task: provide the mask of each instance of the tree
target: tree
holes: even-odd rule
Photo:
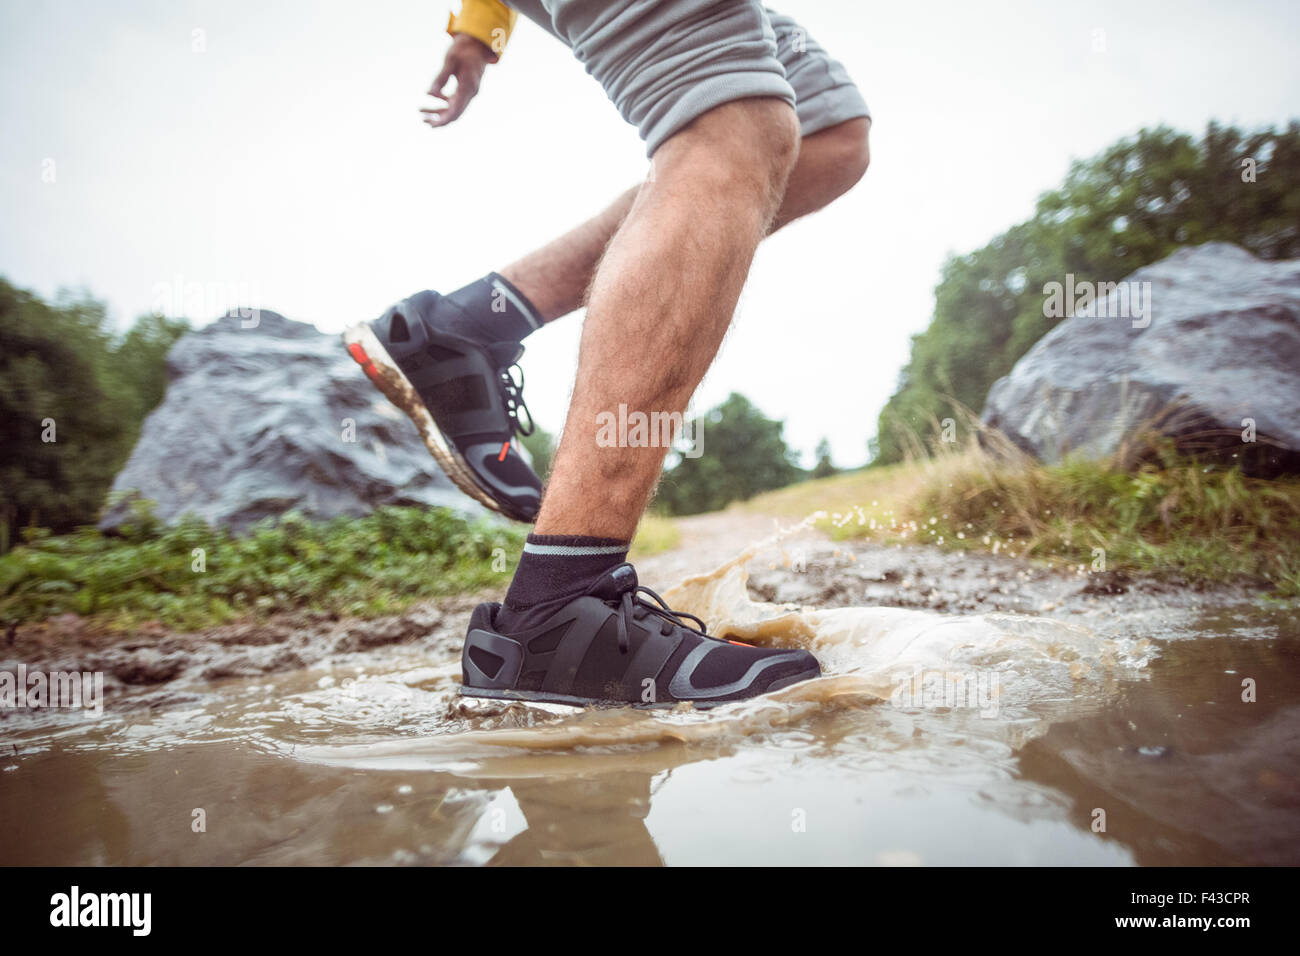
[[[1043,285],[1070,273],[1094,281],[1118,281],[1136,269],[1165,257],[1180,246],[1218,240],[1233,242],[1266,259],[1300,257],[1300,123],[1293,122],[1283,131],[1265,130],[1251,134],[1211,123],[1201,141],[1163,127],[1143,131],[1087,161],[1074,163],[1062,187],[1040,197],[1033,219],[1015,226],[969,255],[950,257],[941,272],[931,325],[913,338],[910,359],[900,374],[898,388],[879,416],[876,464],[902,459],[913,435],[925,434],[934,423],[952,414],[954,401],[978,413],[994,380],[1008,373],[1017,360],[1061,319],[1043,316]]]
[[[721,509],[734,500],[746,500],[761,492],[785,486],[804,476],[782,436],[783,424],[767,418],[742,395],[733,392],[725,402],[691,422],[697,445],[701,452],[700,457],[684,457],[663,474],[656,499],[656,507],[671,514],[691,514]]]
[[[112,349],[113,359],[111,367],[118,379],[119,385],[131,404],[129,411],[131,419],[137,426],[131,444],[138,435],[138,427],[149,412],[161,403],[167,386],[166,357],[172,346],[190,327],[186,320],[167,318],[153,313],[141,317]]]
[[[12,545],[17,527],[32,525],[63,531],[94,520],[116,473],[130,453],[144,416],[160,401],[165,387],[165,353],[187,326],[184,322],[145,316],[119,341],[112,332],[104,306],[87,296],[63,296],[54,306],[0,279],[0,552]]]
[[[831,448],[828,440],[823,437],[816,446],[815,455],[817,460],[811,474],[813,478],[824,478],[838,473],[838,469],[834,465],[831,458]]]

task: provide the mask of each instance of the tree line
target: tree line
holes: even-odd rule
[[[61,532],[95,521],[113,480],[132,450],[145,417],[162,399],[166,386],[165,356],[176,339],[189,327],[186,321],[149,314],[140,318],[122,335],[114,329],[103,305],[86,295],[62,295],[52,304],[0,278],[0,554],[14,543],[17,529],[33,526]]]

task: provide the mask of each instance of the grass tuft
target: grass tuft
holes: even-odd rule
[[[447,509],[384,508],[366,517],[313,521],[294,513],[258,525],[248,534],[238,538],[193,519],[164,529],[143,510],[122,537],[107,536],[90,527],[56,538],[43,531],[28,532],[27,542],[0,558],[0,621],[22,623],[68,612],[90,617],[109,630],[125,630],[150,620],[175,628],[195,629],[236,619],[290,610],[317,610],[365,617],[398,612],[419,599],[474,591],[487,586],[504,586],[522,548],[523,532],[482,519],[469,519]]]
[[[1132,570],[1208,582],[1234,579],[1269,583],[1281,597],[1300,597],[1300,479],[1248,479],[1238,470],[1175,458],[1171,453],[1131,471],[1080,459],[1047,467],[1006,446],[989,451],[973,443],[964,448],[882,468],[870,468],[769,493],[746,504],[746,509],[797,517],[823,510],[819,526],[839,538],[864,537],[1021,556],[1083,571]]]

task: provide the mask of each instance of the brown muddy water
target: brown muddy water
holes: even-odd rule
[[[0,651],[4,668],[104,671],[106,702],[101,713],[49,708],[0,710],[0,862],[7,864],[772,864],[1295,864],[1300,862],[1300,635],[1295,611],[1244,589],[1193,590],[1175,583],[1048,571],[1014,559],[830,542],[804,531],[679,585],[667,595],[674,607],[700,613],[714,630],[765,643],[807,646],[823,661],[824,678],[709,712],[596,710],[473,701],[457,697],[459,646],[471,602],[418,607],[399,618],[365,622],[303,618],[179,635],[160,631],[112,639],[82,631],[70,619],[19,631]],[[736,553],[735,541],[761,538],[756,523],[707,516],[688,526],[682,550],[642,562],[642,580],[658,589]]]

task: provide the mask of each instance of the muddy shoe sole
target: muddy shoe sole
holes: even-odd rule
[[[482,688],[462,684],[458,694],[463,697],[530,703],[562,704],[577,707],[651,709],[670,709],[681,703],[690,703],[695,710],[707,710],[729,703],[735,703],[739,699],[721,700],[703,700],[630,703],[626,701],[591,698],[565,694],[507,689]],[[763,695],[741,699],[752,700],[785,687],[822,676],[819,667],[774,681],[764,690]]]
[[[454,444],[443,434],[412,384],[371,329],[367,322],[354,324],[343,333],[343,341],[348,352],[376,387],[415,424],[425,445],[441,469],[460,490],[489,509],[516,520],[526,520],[513,513],[477,482],[469,465],[456,449]]]

